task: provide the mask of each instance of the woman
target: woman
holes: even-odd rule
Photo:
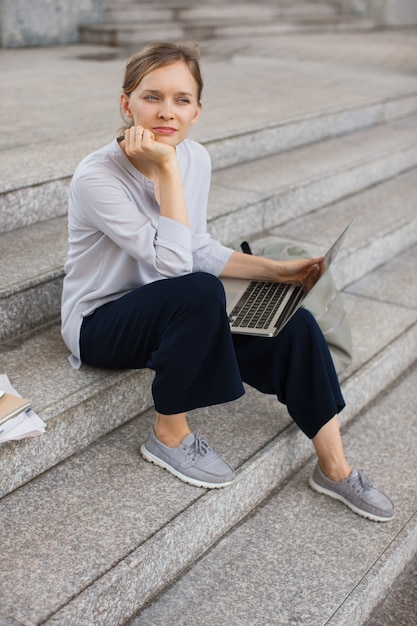
[[[301,308],[274,340],[232,335],[225,310],[225,295],[219,276],[287,282],[298,282],[314,267],[321,272],[321,259],[280,262],[236,252],[214,240],[206,233],[206,213],[211,171],[209,155],[201,145],[186,138],[190,128],[198,119],[201,109],[202,82],[197,47],[185,44],[157,43],[148,46],[128,60],[120,105],[127,124],[121,137],[81,161],[71,183],[69,207],[69,256],[65,268],[62,308],[62,335],[72,353],[70,359],[75,368],[84,363],[103,368],[150,368],[156,372],[152,388],[156,414],[155,423],[141,449],[142,456],[191,484],[208,488],[228,486],[236,476],[232,468],[212,450],[200,431],[191,434],[185,413],[189,410],[234,400],[244,394],[243,381],[266,393],[274,394],[286,405],[293,420],[313,442],[319,461],[309,483],[315,489],[342,501],[359,514],[378,521],[390,520],[395,512],[391,501],[360,473],[350,467],[344,455],[337,415],[345,406],[327,345],[313,317]]]

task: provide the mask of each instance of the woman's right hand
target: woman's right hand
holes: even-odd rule
[[[126,155],[134,164],[136,159],[138,163],[143,162],[143,158],[150,161],[158,167],[162,167],[167,164],[177,156],[173,146],[157,141],[153,132],[150,130],[138,125],[139,126],[133,126],[125,130],[124,134],[124,138],[122,142],[122,147]]]
[[[325,270],[324,261],[323,257],[307,259],[296,259],[285,261],[278,261],[263,257],[243,253],[234,251],[222,271],[221,276],[254,280],[303,284],[308,292]]]

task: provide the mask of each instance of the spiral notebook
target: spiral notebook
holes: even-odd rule
[[[18,415],[27,409],[30,405],[30,401],[20,397],[4,392],[0,391],[0,425],[4,423],[10,419]]]

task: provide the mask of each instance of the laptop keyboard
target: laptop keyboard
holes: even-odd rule
[[[277,308],[284,298],[289,287],[288,284],[265,282],[253,281],[249,285],[239,302],[234,308],[229,317],[229,321],[235,326],[257,329],[263,329],[268,328],[277,310]]]

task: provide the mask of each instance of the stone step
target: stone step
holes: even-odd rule
[[[246,45],[236,38],[219,40],[212,44],[204,44],[203,51],[210,51],[212,56],[217,49],[226,63],[233,54],[244,57],[247,62],[268,58],[269,63],[274,63],[280,58],[292,64],[296,60],[309,65],[312,61],[322,63],[323,72],[332,73],[336,65],[343,74],[349,67],[356,67],[356,80],[349,85],[355,90],[362,80],[363,72],[367,73],[371,81],[382,73],[388,81],[395,73],[410,77],[416,73],[417,61],[413,54],[416,36],[415,29],[396,29],[379,30],[363,33],[330,33],[316,34],[309,37],[294,34],[278,38],[266,37],[262,40],[248,38]],[[336,72],[334,75],[336,87],[339,76]],[[312,90],[310,96],[315,96]],[[370,72],[371,67],[374,71]]]
[[[116,22],[120,21],[127,22],[133,21],[138,22],[156,22],[160,21],[165,22],[174,21],[179,6],[166,2],[162,3],[152,2],[148,3],[144,2],[125,2],[117,1],[115,2],[107,2],[105,10],[105,22]]]
[[[283,154],[274,155],[218,171],[213,179],[211,205],[215,208],[210,217],[223,217],[212,224],[210,230],[215,237],[220,237],[225,241],[231,241],[241,226],[236,227],[236,213],[229,214],[229,207],[232,201],[233,212],[243,196],[246,210],[239,209],[240,218],[250,232],[259,232],[290,220],[362,190],[415,167],[417,130],[414,117],[385,126],[381,126],[303,147]],[[256,203],[255,210],[251,208]]]
[[[415,447],[417,443],[417,425],[413,402],[417,370],[415,366],[399,383],[370,406],[357,422],[346,431],[344,439],[350,456],[356,463],[363,464],[370,476],[396,500],[397,514],[393,521],[386,524],[373,524],[354,515],[343,505],[311,491],[306,483],[315,463],[309,463],[279,491],[262,504],[245,520],[214,545],[205,556],[193,564],[168,591],[130,622],[131,626],[178,624],[215,626],[219,624],[273,624],[279,626],[291,624],[346,626],[359,626],[365,622],[378,601],[389,593],[396,578],[417,551],[417,496],[415,488]],[[397,603],[390,615],[381,611],[371,623],[375,625],[414,624],[415,600],[410,599],[408,610],[404,611],[403,602]],[[409,584],[413,590],[413,580],[409,578]]]
[[[201,41],[220,38],[242,37],[246,36],[259,37],[292,33],[310,33],[342,31],[358,31],[374,29],[376,24],[373,20],[351,16],[328,16],[279,17],[269,20],[261,15],[254,23],[250,23],[249,15],[240,20],[230,18],[229,25],[225,19],[211,19],[167,21],[140,21],[136,22],[122,21],[105,22],[100,24],[83,24],[79,28],[81,42],[91,44],[126,48],[139,47],[157,40],[175,41],[179,39],[195,38]]]
[[[359,518],[335,502],[310,492],[306,484],[312,448],[307,439],[295,428],[285,411],[274,399],[250,390],[240,401],[191,413],[191,427],[202,426],[216,449],[238,469],[237,481],[227,489],[209,492],[186,485],[138,457],[138,447],[153,420],[152,410],[138,417],[2,499],[3,540],[2,545],[1,620],[33,626],[40,624],[121,624],[133,616],[272,493],[274,497],[249,520],[235,530],[206,557],[214,590],[199,596],[199,603],[211,597],[228,611],[223,584],[217,585],[217,564],[222,563],[222,575],[229,576],[231,599],[243,588],[254,603],[263,599],[265,610],[269,610],[277,588],[282,595],[282,624],[300,618],[303,623],[325,624],[336,610],[345,621],[332,621],[336,624],[362,623],[352,618],[361,603],[368,609],[377,596],[375,574],[385,590],[406,557],[416,548],[414,469],[415,428],[414,393],[415,371],[410,369],[417,349],[416,272],[405,274],[404,267],[415,267],[417,250],[417,245],[352,285],[342,294],[357,347],[353,365],[341,384],[348,405],[341,415],[348,455],[355,465],[366,463],[366,469],[397,501],[397,517],[384,526]],[[79,392],[84,395],[84,415],[61,431],[66,444],[82,430],[88,430],[90,420],[100,421],[107,409],[106,403],[94,408],[87,398],[88,383],[94,381],[91,370],[72,373],[86,380]],[[48,422],[48,432],[39,439],[11,446],[20,457],[17,469],[31,464],[31,446],[36,448],[36,457],[48,458],[48,439],[57,438],[59,428]],[[170,593],[136,619],[145,624],[177,623]],[[39,373],[36,352],[27,347],[26,358],[10,360],[17,365],[11,381],[18,387],[32,351],[31,375]],[[301,577],[315,584],[319,562],[322,584],[330,593],[291,594]],[[278,576],[275,588],[248,590],[251,573],[263,573]],[[372,406],[368,404],[408,369],[410,375]],[[114,397],[117,375],[111,372],[113,409],[124,406],[133,390],[122,399]],[[272,538],[268,546],[267,531],[258,545],[253,528],[267,525]],[[193,599],[188,598],[198,620],[187,614],[184,624],[203,623]],[[197,565],[189,572],[199,586],[201,566]],[[51,397],[56,391],[54,380],[44,374],[39,380],[49,380]],[[369,295],[367,284],[385,287]],[[188,574],[176,588],[188,590]],[[245,564],[245,575],[239,579],[239,563]],[[397,290],[406,277],[408,290]],[[68,376],[67,388],[70,393],[74,377]],[[37,390],[38,398],[45,397],[45,387]],[[57,364],[49,357],[51,374]],[[242,532],[248,539],[239,544]],[[236,556],[237,545],[244,551]]]
[[[364,626],[379,626],[383,623],[387,626],[395,626],[399,623],[408,624],[412,624],[415,620],[415,600],[417,596],[417,554],[414,555],[397,578],[387,593],[383,596],[378,604],[364,624]]]
[[[81,24],[80,29],[80,40],[85,43],[125,47],[138,46],[157,40],[175,40],[183,38],[194,38],[202,41],[213,38],[267,35],[301,31],[374,28],[374,22],[365,19],[339,15],[339,8],[333,3],[273,3],[269,2],[195,3],[191,5],[183,2],[158,3],[128,2],[115,2],[107,4],[104,22],[99,24]]]
[[[106,0],[106,8],[128,5],[148,7],[173,8],[181,7],[185,9],[191,6],[199,6],[203,4],[216,7],[224,4],[222,0],[205,0],[205,3],[201,0],[110,0]],[[339,0],[260,0],[261,5],[270,3],[274,5],[279,5],[283,10],[288,9],[290,12],[293,7],[303,6],[307,8],[317,6],[319,10],[329,12],[340,11],[339,6]],[[253,0],[229,0],[228,5],[249,5],[254,3]],[[336,10],[333,6],[336,5]]]
[[[282,154],[275,155],[214,172],[208,210],[209,229],[213,236],[228,244],[241,237],[267,230],[369,187],[417,166],[417,128],[414,118],[405,118],[385,126],[378,126],[356,133],[310,145]],[[66,215],[5,233],[0,236],[0,256],[4,270],[0,280],[0,340],[3,341],[53,320],[59,316],[63,269],[67,251],[67,234]],[[369,224],[377,223],[383,210],[395,239],[403,236],[407,246],[417,240],[414,207],[409,204],[415,192],[415,173],[388,183],[389,194],[378,188],[370,192],[379,200],[368,200],[371,204],[365,213],[372,219]],[[364,272],[370,269],[365,249],[363,262]],[[391,249],[381,242],[373,244],[386,252]],[[361,207],[354,205],[353,214],[362,215]],[[390,215],[395,215],[398,221],[393,226],[389,220]],[[401,197],[401,204],[395,199]]]
[[[233,24],[216,27],[214,28],[196,24],[193,28],[186,29],[185,34],[192,37],[199,37],[202,39],[216,39],[250,37],[261,37],[276,36],[301,33],[302,34],[342,32],[361,32],[375,29],[375,24],[374,20],[362,17],[348,16],[332,16],[328,17],[312,16],[308,16],[296,18],[280,19],[272,23],[271,22],[259,23],[253,25],[243,24]]]
[[[142,2],[108,2],[106,6],[105,22],[146,22],[167,21],[192,22],[206,21],[213,23],[220,24],[225,21],[238,23],[247,20],[254,22],[278,18],[286,18],[290,17],[313,19],[325,17],[333,17],[338,14],[338,6],[328,3],[307,3],[297,2],[293,3],[249,2],[208,3],[196,2],[189,3],[185,2],[154,3]]]

